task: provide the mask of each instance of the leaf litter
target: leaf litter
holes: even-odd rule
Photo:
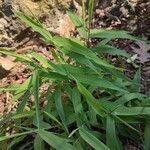
[[[145,43],[147,42],[141,41],[139,41],[135,43],[137,46],[132,46],[133,51],[137,54],[138,54],[138,57],[137,57],[141,64],[142,63],[143,64],[148,62],[149,60],[150,62],[150,44]]]

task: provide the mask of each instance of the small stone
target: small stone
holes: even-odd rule
[[[105,15],[104,10],[98,9],[96,9],[96,14],[100,17],[104,17]]]
[[[127,17],[129,12],[128,9],[124,8],[126,7],[121,7],[120,10],[121,11],[123,16],[126,17]]]

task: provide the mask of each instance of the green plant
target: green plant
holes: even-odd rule
[[[16,14],[20,19],[37,32],[41,34],[45,42],[49,43],[55,47],[57,51],[50,50],[55,60],[54,62],[49,61],[45,58],[37,53],[31,50],[29,54],[25,55],[16,54],[5,48],[0,48],[0,53],[13,56],[17,60],[27,64],[33,73],[22,85],[3,87],[0,90],[9,90],[13,91],[13,100],[20,101],[20,103],[16,112],[3,117],[0,122],[0,140],[1,144],[5,144],[9,142],[7,149],[15,149],[16,145],[20,149],[29,149],[42,150],[51,148],[65,150],[82,150],[86,149],[107,150],[119,150],[123,149],[123,146],[120,139],[127,138],[137,141],[144,142],[146,150],[150,149],[149,140],[150,136],[149,123],[150,107],[149,98],[144,95],[139,93],[139,74],[137,73],[132,81],[123,74],[125,69],[116,67],[110,64],[103,56],[106,53],[110,55],[117,55],[126,59],[130,58],[130,55],[125,52],[111,46],[107,44],[110,40],[118,38],[134,40],[139,40],[126,31],[105,30],[103,29],[99,30],[91,29],[86,30],[82,19],[78,18],[74,13],[68,11],[68,14],[75,25],[81,36],[81,41],[75,39],[53,36],[39,23],[19,12]],[[91,38],[101,38],[102,42],[93,48],[85,46],[82,41],[85,41]],[[47,92],[43,95],[39,92],[40,87],[45,83],[49,85]],[[29,99],[31,95],[33,95],[35,105],[27,108]],[[40,107],[40,100],[44,97],[48,103],[44,107]],[[17,133],[5,136],[5,134],[9,128]],[[139,125],[145,125],[145,132],[144,137]],[[89,19],[91,20],[93,8],[89,8]],[[91,23],[89,20],[89,28]],[[5,125],[9,122],[8,126]]]

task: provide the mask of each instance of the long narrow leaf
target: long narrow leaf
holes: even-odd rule
[[[30,92],[28,90],[23,96],[22,100],[17,109],[17,113],[19,113],[23,112],[23,111],[25,107],[27,102],[30,95]]]
[[[88,9],[88,24],[89,22],[88,31],[88,37],[89,39],[91,29],[91,25],[93,13],[94,5],[94,0],[89,0]]]
[[[34,140],[34,150],[43,150],[44,148],[44,142],[41,137],[37,134]]]
[[[85,97],[88,104],[94,109],[96,113],[103,117],[104,116],[108,113],[108,110],[102,105],[100,105],[102,104],[98,102],[92,95],[82,84],[77,82],[77,85],[79,90]]]
[[[113,39],[117,39],[115,38],[120,39],[124,39],[137,40],[141,40],[139,38],[132,36],[129,32],[125,31],[113,30],[97,29],[95,29],[91,30],[91,32],[90,37],[93,38],[100,38]]]
[[[114,103],[115,102],[105,101],[101,101],[101,102],[107,109],[111,110],[114,115],[123,116],[131,116],[146,115],[150,115],[150,107],[128,107],[119,105]]]
[[[32,81],[32,77],[29,77],[24,83],[19,86],[19,88],[15,91],[13,99],[16,100],[18,100],[20,98],[30,89]]]
[[[48,60],[39,54],[35,52],[32,52],[31,54],[33,58],[34,58],[40,62],[44,67],[52,69],[53,68],[50,63],[49,61],[48,63]]]
[[[81,18],[74,13],[70,11],[67,12],[67,13],[73,23],[79,32],[81,37],[85,38],[86,40],[87,36],[87,33],[85,29],[84,28],[84,23],[82,23]]]
[[[0,142],[6,140],[16,137],[29,134],[36,132],[36,130],[32,130],[32,131],[23,132],[21,133],[13,134],[8,136],[4,136],[0,137]]]
[[[124,95],[120,98],[115,101],[115,104],[122,105],[123,105],[128,102],[132,100],[137,99],[139,100],[144,98],[145,96],[143,94],[137,93],[128,93],[130,94],[126,94]]]
[[[98,150],[110,150],[107,146],[100,141],[92,134],[83,128],[80,128],[79,131],[81,137],[90,145],[95,149]]]
[[[36,114],[37,126],[39,130],[40,128],[40,113],[39,98],[39,74],[38,70],[34,72],[33,77],[33,82],[32,80],[33,85],[33,89],[35,104]]]
[[[29,26],[33,28],[36,32],[40,33],[46,40],[46,41],[52,43],[50,44],[54,43],[52,41],[52,37],[50,33],[38,22],[22,13],[23,12],[16,12],[15,15]]]
[[[150,137],[150,119],[149,118],[150,116],[148,115],[149,116],[145,116],[147,117],[146,122],[146,124],[144,134],[144,150],[149,150],[150,148],[150,139],[149,141]]]
[[[40,130],[39,133],[40,137],[50,145],[54,148],[56,149],[67,150],[75,150],[75,149],[72,145],[67,142],[67,140],[55,135],[54,133],[53,135],[53,133],[42,130]]]
[[[12,56],[22,61],[29,62],[31,62],[31,59],[29,57],[19,54],[14,53],[16,52],[12,52],[12,50],[4,47],[0,47],[0,53],[10,56]]]
[[[61,95],[61,91],[59,88],[55,93],[55,98],[54,96],[55,100],[55,103],[58,114],[67,132],[68,132],[67,124],[66,123],[66,119],[63,107],[62,102]]]
[[[80,43],[77,43],[69,39],[60,37],[56,37],[54,38],[55,44],[56,46],[60,48],[60,49],[63,53],[68,54],[74,52],[78,54],[80,54],[93,61],[99,65],[109,68],[113,68],[116,69],[115,67],[109,64],[105,61],[96,56],[96,53],[93,52],[88,48],[79,44]]]
[[[101,53],[106,53],[112,55],[122,56],[127,58],[131,57],[130,56],[126,51],[122,50],[119,49],[109,45],[98,45],[100,46],[96,46],[96,47],[92,49],[95,51]]]
[[[60,125],[62,126],[62,125],[57,119],[57,118],[48,112],[44,111],[45,114],[51,119],[56,122]]]
[[[84,111],[82,104],[81,97],[81,96],[78,89],[76,88],[75,87],[72,91],[71,98],[73,105],[74,110],[76,115],[77,125],[80,126],[85,123],[88,123],[87,117],[85,112]]]
[[[121,144],[117,136],[115,127],[115,123],[113,118],[109,116],[107,116],[107,120],[106,131],[106,136],[107,146],[112,150],[122,150],[123,148],[122,149]]]

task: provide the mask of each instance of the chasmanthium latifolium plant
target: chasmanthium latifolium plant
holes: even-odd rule
[[[104,56],[108,55],[112,55],[126,60],[132,58],[129,54],[108,44],[113,39],[127,39],[135,41],[140,39],[132,36],[129,32],[125,31],[98,29],[91,29],[90,24],[91,24],[93,9],[93,1],[89,0],[89,6],[88,10],[89,18],[89,28],[85,29],[85,19],[77,16],[72,12],[67,12],[70,18],[76,27],[80,35],[80,39],[60,37],[61,36],[53,36],[38,22],[22,13],[18,12],[16,14],[17,17],[28,26],[40,34],[45,43],[53,46],[54,50],[51,47],[49,51],[55,60],[50,61],[40,54],[30,49],[29,53],[25,55],[18,54],[6,48],[0,48],[0,53],[16,57],[16,61],[20,61],[28,65],[31,75],[22,85],[11,85],[0,89],[2,91],[10,91],[13,95],[13,101],[17,101],[19,105],[16,112],[5,116],[0,121],[0,141],[3,148],[12,150],[17,148],[22,150],[29,149],[42,150],[52,148],[50,149],[71,150],[83,150],[87,149],[106,150],[123,150],[123,139],[129,139],[137,143],[143,143],[145,150],[150,150],[150,118],[150,98],[140,93],[139,89],[140,85],[140,69],[138,68],[133,80],[124,75],[125,68],[118,68],[109,63]],[[94,47],[87,47],[85,43],[93,38],[102,40]],[[49,86],[45,93],[40,93],[40,87],[45,84]],[[34,97],[34,105],[30,106],[29,103],[31,97]],[[46,100],[46,106],[41,106],[41,101]],[[15,131],[11,134],[7,134],[11,131]]]

